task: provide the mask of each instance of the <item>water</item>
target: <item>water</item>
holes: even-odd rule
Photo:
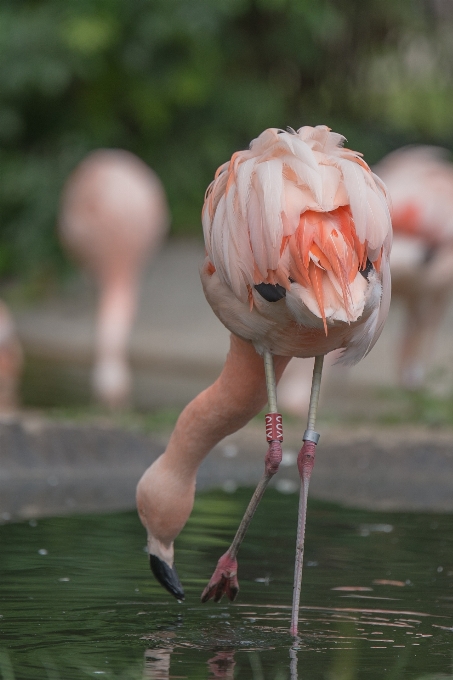
[[[186,603],[178,604],[154,582],[147,566],[144,531],[134,513],[56,518],[0,526],[0,674],[4,680],[50,680],[98,677],[107,679],[240,678],[258,680],[336,680],[383,679],[446,680],[453,677],[453,530],[451,516],[353,511],[318,502],[310,502],[299,639],[295,645],[289,635],[297,497],[269,490],[255,518],[239,555],[240,592],[236,603],[200,604],[199,596],[234,531],[251,493],[245,489],[230,495],[213,491],[199,496],[190,521],[177,542],[177,567],[186,591]]]

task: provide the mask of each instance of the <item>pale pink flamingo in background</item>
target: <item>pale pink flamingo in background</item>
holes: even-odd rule
[[[68,180],[63,192],[60,215],[60,232],[63,243],[97,282],[100,290],[100,297],[97,321],[95,360],[92,379],[94,391],[98,398],[110,407],[122,407],[128,402],[131,386],[131,374],[127,357],[128,343],[137,304],[139,275],[147,259],[156,254],[168,229],[169,217],[164,189],[155,173],[137,157],[124,150],[104,149],[93,152],[77,167]]]
[[[398,360],[398,378],[401,385],[408,389],[417,389],[423,386],[432,349],[452,296],[453,288],[453,165],[447,160],[449,152],[441,148],[425,146],[413,146],[396,150],[385,157],[373,169],[386,184],[390,199],[394,236],[390,262],[392,278],[392,298],[400,298],[406,307],[406,317]],[[290,365],[284,374],[279,389],[279,401],[284,410],[294,414],[303,412],[309,402],[310,388],[310,370],[305,360]],[[334,352],[330,356],[334,363]]]
[[[20,342],[17,336],[14,321],[5,303],[0,300],[0,412],[9,412],[16,409],[18,405],[18,390],[23,364],[23,354]]]
[[[424,146],[414,146],[398,150],[385,157],[374,169],[385,183],[391,198],[391,207],[394,237],[391,259],[392,287],[393,295],[402,299],[406,307],[407,314],[399,360],[399,380],[404,387],[412,389],[422,387],[433,344],[450,300],[453,288],[453,165],[445,159],[449,152],[439,148]]]
[[[300,416],[307,412],[309,404],[311,390],[313,367],[313,362],[309,359],[293,359],[286,368],[279,383],[279,405],[284,413],[296,416]],[[330,373],[330,369],[341,356],[341,350],[337,350],[326,355],[324,360],[323,369],[324,380]]]
[[[276,402],[276,384],[291,357],[315,357],[308,423],[298,460],[301,488],[291,631],[297,633],[308,485],[319,435],[314,430],[323,358],[326,353],[343,347],[342,361],[355,363],[368,353],[378,337],[387,314],[390,296],[389,257],[392,229],[383,185],[357,153],[343,148],[344,138],[323,126],[302,128],[297,132],[268,129],[252,142],[249,150],[234,153],[230,161],[221,166],[207,192],[202,216],[207,256],[200,272],[205,294],[215,313],[232,333],[230,350],[218,381],[195,398],[181,413],[164,454],[144,473],[137,487],[137,509],[147,532],[151,568],[160,583],[180,600],[185,596],[175,569],[173,542],[188,519],[193,506],[197,468],[216,442],[245,425],[269,401],[266,430],[269,447],[265,460],[265,470],[230,548],[221,558],[201,600],[219,600],[225,592],[232,601],[238,592],[236,555],[248,525],[270,479],[277,471],[281,458],[282,425]]]

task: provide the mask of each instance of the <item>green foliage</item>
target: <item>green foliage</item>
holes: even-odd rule
[[[200,233],[200,213],[204,191],[218,165],[268,126],[281,127],[325,123],[347,134],[351,147],[363,150],[371,161],[400,143],[427,138],[446,143],[452,102],[451,17],[437,16],[444,5],[414,0],[242,0],[81,0],[72,3],[59,0],[3,0],[0,9],[0,197],[0,277],[21,273],[32,277],[47,275],[64,262],[54,233],[60,191],[67,174],[86,153],[97,147],[124,147],[138,154],[157,171],[166,186],[172,211],[174,233]]]
[[[98,405],[76,407],[72,406],[45,409],[42,413],[56,422],[68,422],[119,427],[131,431],[156,435],[169,436],[175,425],[180,412],[178,408],[162,408],[149,412],[144,413],[136,411],[125,411],[121,413],[113,413]]]
[[[437,395],[425,389],[410,391],[399,389],[383,388],[376,393],[377,400],[386,405],[386,409],[379,415],[377,421],[386,424],[416,423],[422,425],[437,427],[451,427],[453,423],[453,394],[443,395]]]

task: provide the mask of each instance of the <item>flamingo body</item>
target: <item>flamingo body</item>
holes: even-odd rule
[[[354,364],[370,350],[380,333],[387,313],[390,293],[388,260],[391,241],[390,218],[383,185],[356,153],[342,147],[344,139],[323,126],[302,128],[296,133],[268,130],[252,143],[249,150],[235,154],[230,162],[219,168],[216,178],[208,189],[203,214],[203,223],[207,255],[201,274],[205,295],[214,311],[227,328],[240,337],[252,342],[260,354],[265,347],[275,354],[285,356],[310,357],[344,347],[343,361]],[[280,292],[280,300],[270,301],[262,293],[263,286]]]
[[[62,198],[60,216],[60,233],[64,244],[81,264],[96,280],[100,289],[100,298],[96,336],[96,358],[93,374],[93,386],[98,397],[110,406],[122,406],[129,395],[131,378],[127,358],[127,345],[137,303],[138,277],[147,259],[156,253],[168,228],[169,220],[164,190],[155,173],[138,158],[125,150],[104,149],[93,152],[79,165],[67,181]]]
[[[357,154],[342,147],[344,139],[324,126],[301,128],[297,133],[268,129],[252,142],[249,149],[233,155],[230,162],[221,166],[207,192],[202,216],[207,256],[200,272],[206,297],[218,317],[232,333],[230,350],[223,370],[217,381],[197,397],[182,411],[164,454],[145,472],[137,488],[138,511],[147,530],[151,567],[159,581],[180,600],[183,592],[174,568],[173,542],[189,517],[193,504],[197,470],[204,457],[217,442],[246,424],[266,403],[266,385],[271,413],[277,418],[274,377],[277,382],[292,356],[317,358],[320,377],[320,355],[342,347],[344,361],[355,363],[369,351],[379,335],[387,313],[390,295],[389,254],[391,242],[391,225],[384,186]],[[230,550],[220,559],[215,572],[201,598],[219,600],[224,592],[233,600],[238,590],[236,549],[245,532],[240,526]],[[265,474],[246,513],[247,525],[271,476],[277,471],[281,454],[280,442],[272,440],[265,461]],[[300,460],[301,475],[312,467],[312,460]],[[311,438],[310,452],[316,447]]]

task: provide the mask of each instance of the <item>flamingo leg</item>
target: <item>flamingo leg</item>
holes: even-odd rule
[[[290,631],[293,636],[297,636],[302,576],[306,519],[307,504],[309,483],[314,464],[316,447],[320,435],[314,431],[320,388],[324,355],[315,357],[310,400],[307,427],[303,437],[304,443],[298,457],[298,467],[301,480],[297,535],[292,611],[291,626]]]
[[[265,459],[265,469],[246,510],[233,540],[228,550],[219,560],[213,575],[201,596],[201,601],[205,602],[211,599],[219,603],[224,593],[232,602],[236,597],[239,590],[237,575],[237,553],[258,505],[262,498],[270,480],[277,473],[282,457],[282,417],[277,412],[276,382],[275,377],[273,357],[269,351],[265,350],[264,355],[264,365],[268,398],[269,412],[266,416],[266,431],[269,447]]]

